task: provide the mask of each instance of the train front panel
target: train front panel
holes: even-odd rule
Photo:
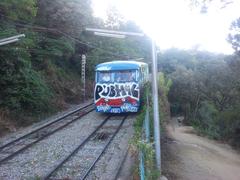
[[[141,96],[143,89],[142,90],[143,84],[147,82],[148,76],[148,65],[142,62],[130,61],[114,61],[103,63],[97,65],[95,70],[96,74],[95,79],[95,85],[94,98],[97,112],[110,113],[138,112],[140,106]]]
[[[135,82],[129,82],[123,83],[119,82],[115,82],[113,83],[97,83],[95,86],[95,100],[96,110],[97,112],[112,113],[137,112],[138,111],[140,104],[140,92],[139,83]]]

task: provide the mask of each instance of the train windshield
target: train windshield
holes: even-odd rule
[[[97,82],[104,83],[110,83],[117,82],[121,83],[126,82],[133,82],[138,81],[138,77],[137,70],[124,70],[120,71],[102,71],[98,72],[98,75]]]
[[[115,72],[115,82],[132,82],[137,81],[137,74],[136,72],[138,71],[134,70],[126,70],[122,71],[119,71]]]

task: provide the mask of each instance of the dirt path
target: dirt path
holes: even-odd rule
[[[168,177],[169,180],[175,179],[180,180],[240,180],[240,154],[233,150],[229,146],[225,144],[221,144],[215,141],[202,137],[197,136],[194,132],[193,128],[188,126],[180,126],[176,123],[173,125],[169,125],[167,128],[167,132],[168,136],[165,140],[163,154],[163,171],[164,175]]]

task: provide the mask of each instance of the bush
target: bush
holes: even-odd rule
[[[0,93],[0,108],[5,108],[12,112],[17,120],[20,121],[20,115],[33,114],[39,114],[39,112],[45,112],[45,113],[49,111],[49,100],[51,96],[51,93],[42,77],[39,73],[32,69],[29,54],[25,51],[14,49],[10,49],[8,50],[0,51],[0,56],[2,60],[0,62],[1,69],[0,70],[0,88],[1,86]]]
[[[4,89],[3,89],[1,93],[2,95],[2,100],[3,100],[1,104],[2,107],[6,107],[12,111],[17,114],[20,113],[26,113],[31,114],[43,112],[48,112],[49,110],[49,101],[51,96],[51,92],[50,91],[41,77],[38,73],[32,70],[27,70],[23,72],[21,72],[15,80],[9,87],[9,85]]]
[[[220,131],[221,136],[224,140],[228,140],[231,144],[239,148],[240,146],[240,140],[239,142],[240,136],[240,116],[239,114],[240,108],[239,104],[238,106],[219,113],[218,118],[219,119],[218,124]]]
[[[150,89],[151,85],[149,82],[145,88],[144,95],[144,97],[148,96],[149,97],[149,101],[150,129],[150,142],[145,142],[147,141],[142,140],[143,130],[143,125],[145,117],[147,105],[145,104],[142,109],[140,113],[137,117],[135,123],[134,122],[135,133],[133,141],[133,145],[140,151],[142,152],[144,161],[145,171],[145,178],[151,180],[159,179],[157,178],[160,176],[160,172],[158,170],[155,165],[155,153],[153,143],[154,145],[154,129],[153,114],[152,101],[152,97]],[[161,132],[163,132],[164,128],[164,122],[168,119],[170,114],[168,101],[167,96],[169,89],[171,85],[171,81],[165,77],[163,73],[160,73],[158,78],[159,86],[159,103],[161,127]],[[146,103],[146,98],[145,101]]]
[[[200,106],[199,110],[198,111],[196,120],[192,122],[194,126],[199,132],[208,136],[211,138],[216,139],[228,141],[233,145],[239,147],[240,145],[239,139],[240,137],[240,116],[239,114],[240,108],[239,106],[232,108],[219,112],[214,105],[207,101],[203,101]]]
[[[215,139],[219,139],[221,135],[220,132],[220,130],[218,124],[218,119],[217,117],[219,112],[218,111],[214,105],[207,101],[203,101],[202,103],[201,101],[200,107],[198,110],[196,119],[194,120],[192,120],[193,126],[200,132],[207,135],[212,138]]]

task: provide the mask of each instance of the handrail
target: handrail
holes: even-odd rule
[[[149,106],[148,95],[147,98],[147,105],[145,115],[145,117],[142,129],[142,142],[144,142],[149,143],[150,141],[150,128],[149,111]],[[141,149],[139,155],[139,161],[140,159],[139,163],[140,177],[141,180],[145,180],[145,169],[144,158],[144,154]]]

